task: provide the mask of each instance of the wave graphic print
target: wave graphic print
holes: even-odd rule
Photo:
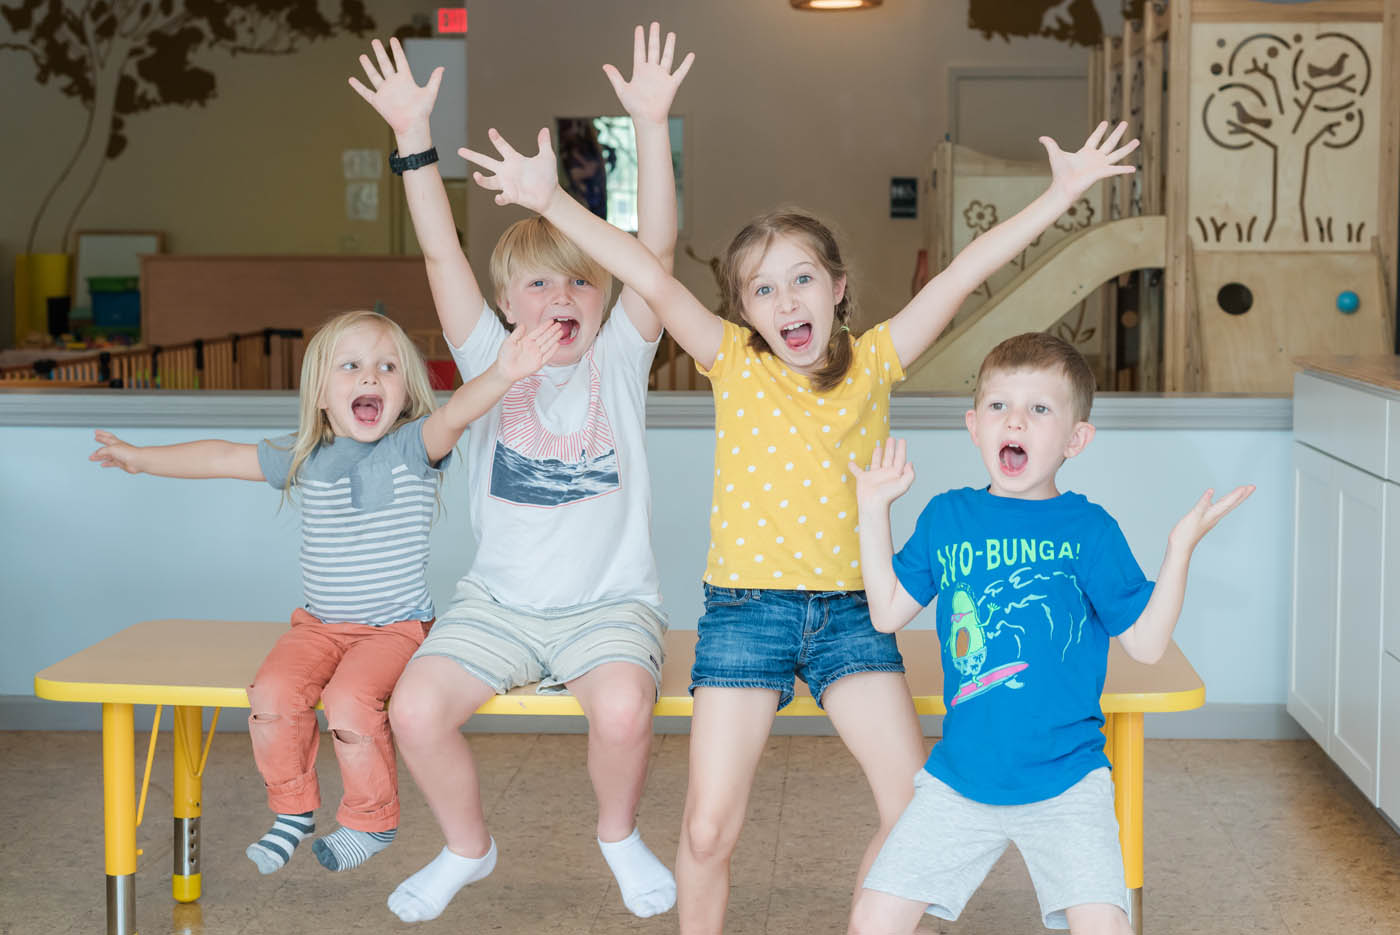
[[[536,403],[543,377],[536,375],[517,382],[503,399],[501,425],[493,456],[489,493],[493,498],[526,506],[553,507],[609,494],[621,487],[619,463],[608,417],[601,399],[600,378],[590,349],[587,359],[589,382],[588,408],[582,428],[563,435],[547,431],[539,419]]]

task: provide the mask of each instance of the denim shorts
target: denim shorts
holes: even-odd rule
[[[894,635],[877,632],[872,625],[864,591],[823,591],[725,588],[704,584],[705,614],[700,618],[690,691],[698,687],[767,688],[779,692],[779,709],[793,701],[794,676],[804,679],[819,707],[825,690],[841,677],[862,672],[905,672]]]

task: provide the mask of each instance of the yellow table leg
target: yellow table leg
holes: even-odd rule
[[[1108,717],[1115,788],[1115,811],[1119,826],[1130,912],[1130,921],[1136,934],[1142,935],[1143,841],[1144,750],[1143,717],[1142,712],[1119,712]]]
[[[133,705],[106,703],[102,706],[105,857],[107,908],[107,935],[135,935],[134,876],[136,869],[136,826]]]
[[[199,770],[203,708],[175,705],[173,729],[173,799],[174,837],[172,883],[172,896],[177,902],[188,903],[197,900],[201,894],[200,835],[202,780]]]

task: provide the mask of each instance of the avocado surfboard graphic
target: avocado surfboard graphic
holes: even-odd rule
[[[1016,661],[998,666],[987,672],[981,672],[987,657],[986,627],[978,616],[976,601],[967,585],[960,585],[953,591],[950,618],[951,624],[947,645],[954,666],[965,678],[949,703],[951,707],[1001,684],[1028,667],[1028,662]]]

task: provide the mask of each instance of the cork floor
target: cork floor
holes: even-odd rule
[[[144,850],[137,879],[137,928],[142,935],[401,932],[604,933],[676,931],[675,913],[640,921],[627,914],[593,841],[593,801],[583,766],[584,738],[578,735],[473,735],[488,813],[501,852],[495,875],[463,892],[440,920],[411,927],[396,920],[383,905],[391,888],[437,853],[442,841],[406,772],[400,840],[357,872],[326,873],[304,846],[286,869],[262,878],[241,852],[268,824],[245,735],[217,734],[204,787],[204,895],[200,903],[181,907],[170,900],[169,734],[162,737],[139,845]],[[1152,935],[1207,933],[1400,933],[1400,836],[1311,742],[1149,741],[1147,746],[1145,922]],[[852,873],[874,816],[859,770],[834,737],[773,737],[760,766],[747,824],[735,859],[728,929],[730,933],[843,933]],[[0,821],[7,830],[0,854],[0,934],[59,935],[105,932],[99,737],[96,733],[0,733]],[[957,924],[926,918],[922,933],[1042,932],[1025,868],[1012,848],[993,872]],[[640,821],[646,840],[671,866],[685,784],[686,736],[658,736]],[[332,802],[339,782],[328,742],[321,745],[320,769]],[[322,829],[334,828],[332,807],[317,813]]]

